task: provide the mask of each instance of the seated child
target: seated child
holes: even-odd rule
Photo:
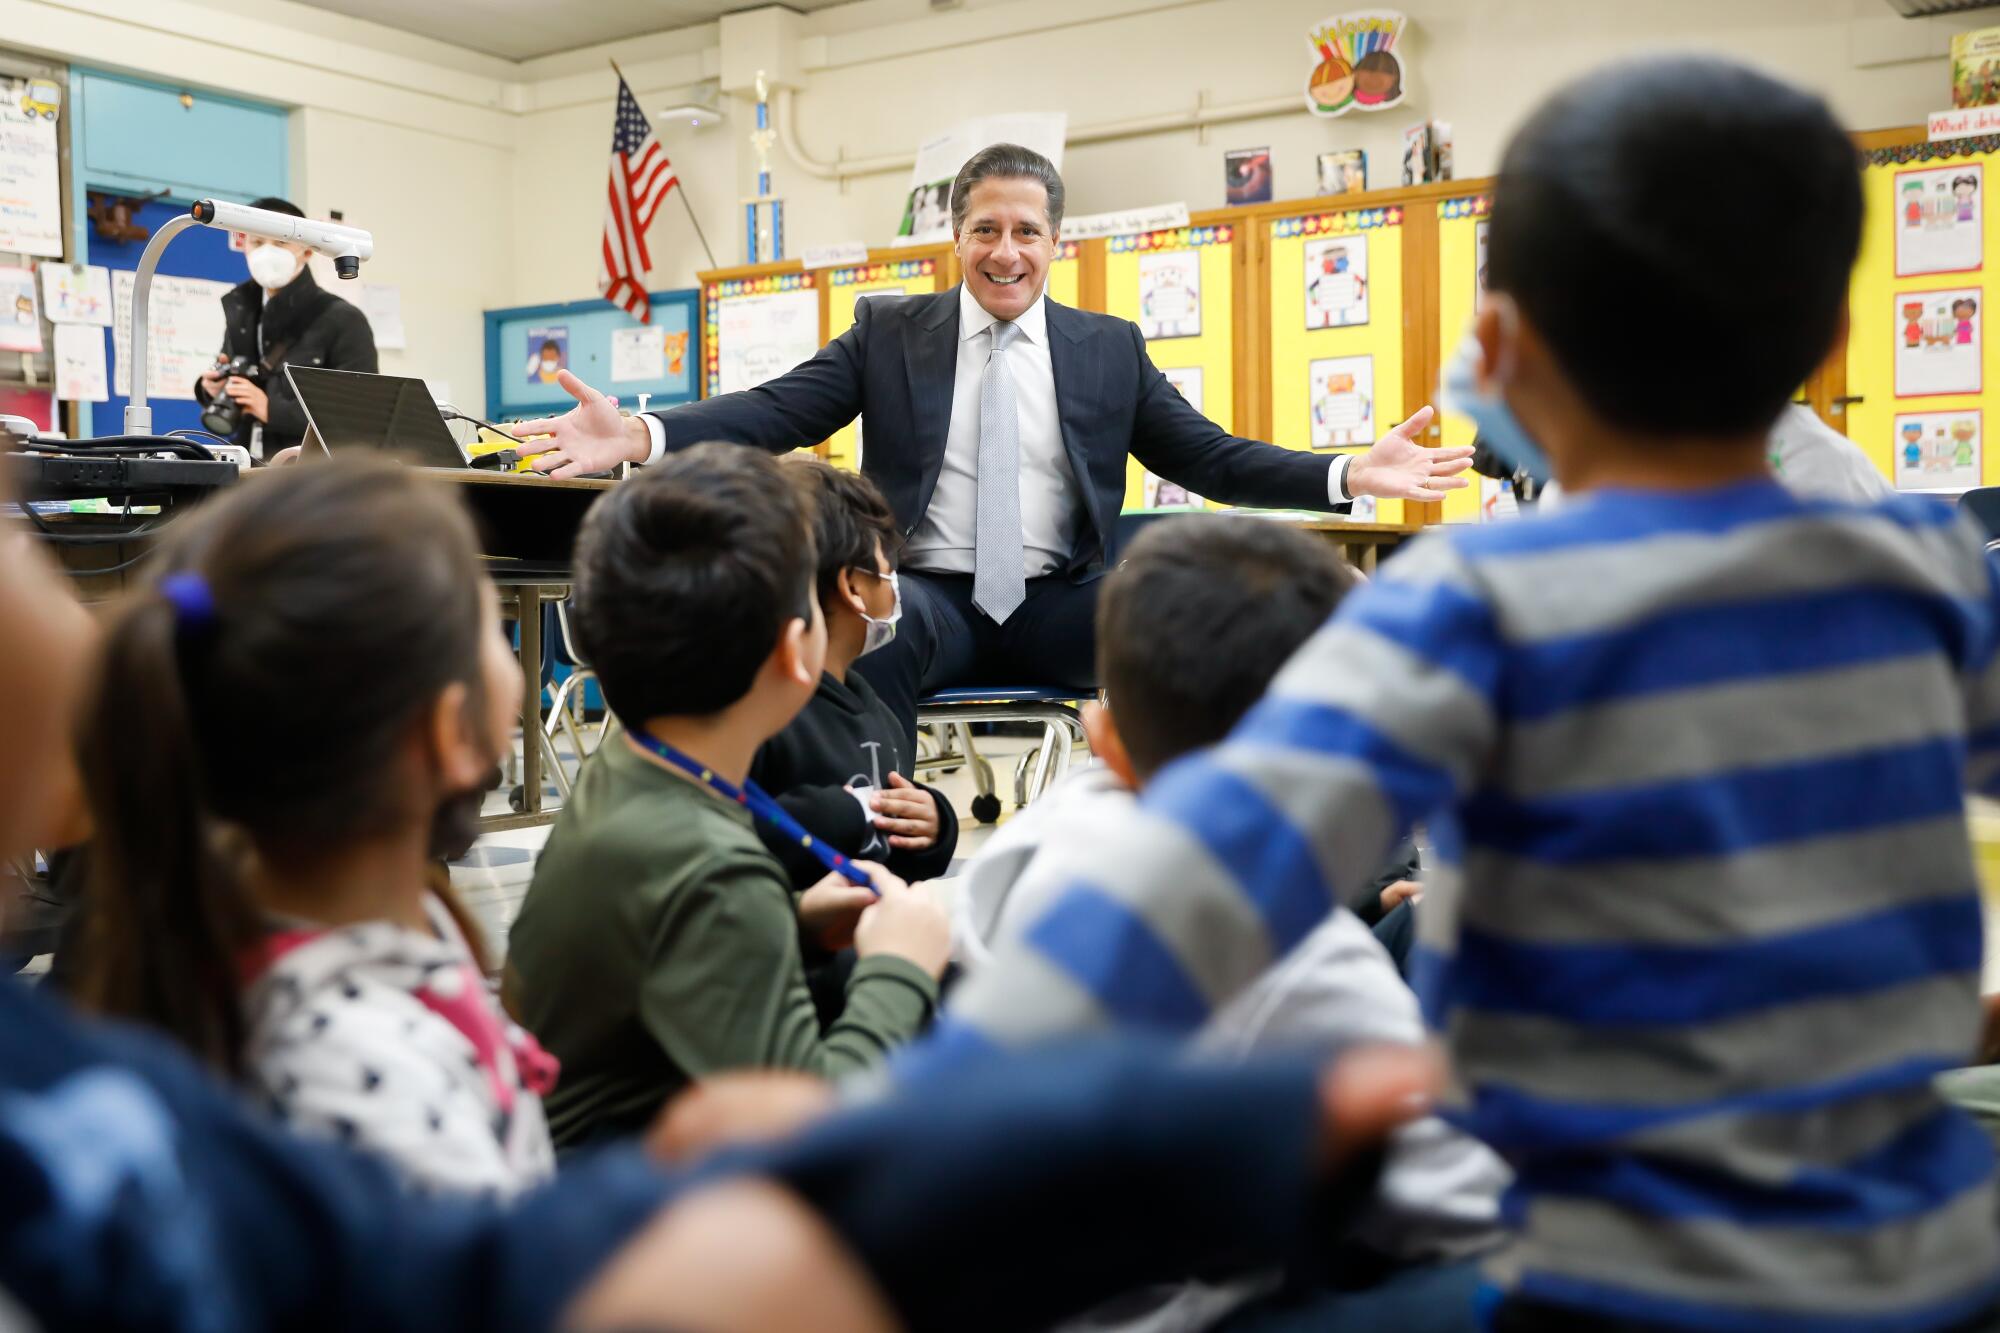
[[[893,514],[872,481],[804,454],[792,454],[780,466],[812,518],[817,557],[816,591],[826,624],[826,661],[813,697],[790,724],[760,748],[749,774],[808,830],[848,856],[866,856],[912,884],[946,874],[957,846],[957,820],[944,795],[912,781],[914,755],[903,752],[903,729],[863,675],[849,670],[857,658],[891,640],[902,608],[892,556],[897,536]],[[760,825],[758,835],[789,872],[794,889],[803,890],[825,876],[822,863],[771,825]]]
[[[1818,98],[1729,62],[1684,57],[1620,65],[1565,86],[1528,119],[1504,154],[1490,227],[1490,287],[1446,382],[1453,404],[1515,462],[1545,452],[1571,503],[1528,524],[1468,526],[1419,539],[1344,604],[1222,746],[1159,775],[1136,812],[1071,849],[1062,872],[1072,887],[964,990],[932,1065],[995,1034],[1015,1042],[1085,1027],[1194,1028],[1312,930],[1414,821],[1427,820],[1437,848],[1418,921],[1417,988],[1456,1059],[1456,1108],[1517,1173],[1503,1212],[1518,1234],[1486,1264],[1494,1329],[1974,1329],[2000,1315],[2000,1230],[1991,1142],[1932,1089],[1934,1075],[1965,1063],[1980,1029],[1981,908],[1963,794],[2000,784],[2000,577],[1971,521],[1917,496],[1860,506],[1791,494],[1768,470],[1771,425],[1838,336],[1861,234],[1862,194],[1854,145]],[[1788,201],[1748,237],[1712,201],[1759,189]],[[1625,293],[1615,338],[1599,310],[1608,291]]]
[[[578,539],[576,628],[611,709],[625,725],[591,759],[557,820],[510,936],[509,1005],[565,1065],[565,1079],[548,1104],[558,1146],[640,1130],[682,1086],[722,1069],[770,1065],[839,1076],[872,1065],[929,1021],[948,948],[949,924],[928,899],[879,866],[868,868],[880,897],[831,872],[795,900],[785,870],[758,839],[754,809],[734,798],[759,747],[786,726],[820,687],[826,632],[813,592],[815,557],[808,519],[777,463],[757,451],[719,444],[681,451],[599,499]],[[822,1032],[806,980],[800,939],[832,951],[852,945],[858,956],[839,1017]]]
[[[1327,543],[1266,519],[1218,515],[1161,520],[1144,530],[1103,585],[1097,610],[1097,667],[1109,704],[1088,706],[1085,720],[1098,761],[997,829],[964,873],[958,926],[961,954],[975,967],[1003,939],[1033,923],[1065,885],[1042,872],[1071,844],[1132,813],[1137,793],[1174,760],[1222,740],[1268,687],[1272,675],[1321,627],[1359,578]],[[1336,913],[1208,1023],[1199,1036],[1203,1048],[1235,1057],[1281,1049],[1338,1049],[1360,1040],[1422,1044],[1425,1032],[1416,999],[1366,928],[1352,916]],[[1505,1169],[1487,1148],[1433,1118],[1404,1127],[1392,1142],[1377,1204],[1355,1230],[1378,1267],[1456,1258],[1495,1244]],[[1242,1298],[1225,1290],[1194,1288],[1181,1295],[1171,1314],[1155,1312],[1159,1326],[1192,1327]],[[1378,880],[1367,891],[1381,906]]]
[[[299,1130],[378,1153],[420,1189],[507,1195],[552,1173],[553,1153],[538,1096],[554,1080],[554,1063],[488,1001],[474,935],[436,862],[441,847],[463,844],[512,727],[521,684],[465,514],[445,493],[392,464],[343,462],[257,479],[171,527],[154,578],[122,603],[106,630],[101,669],[81,729],[81,766],[95,825],[77,991],[88,1007],[161,1026]]]

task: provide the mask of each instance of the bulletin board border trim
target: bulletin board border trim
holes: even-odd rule
[[[1475,218],[1485,218],[1491,213],[1492,199],[1491,194],[1480,194],[1471,196],[1442,200],[1437,203],[1437,217],[1443,220],[1452,220],[1470,217]]]
[[[828,275],[828,284],[833,287],[849,286],[864,282],[934,276],[937,271],[936,260],[923,259],[849,266],[831,270]]]
[[[1864,165],[1879,167],[1929,161],[1946,160],[2000,151],[2000,134],[1933,142],[1911,143],[1866,149],[1861,155]]]
[[[1113,253],[1190,249],[1233,244],[1236,238],[1234,226],[1227,224],[1192,226],[1113,236],[1107,239],[1107,249]]]
[[[1304,235],[1336,235],[1402,225],[1404,210],[1399,205],[1380,208],[1314,214],[1271,219],[1269,234],[1274,240]]]
[[[818,285],[816,272],[803,271],[724,279],[703,285],[703,304],[706,316],[703,326],[703,360],[707,398],[720,393],[719,354],[720,304],[722,300],[746,296],[815,289]],[[822,335],[824,331],[824,310],[821,314]]]

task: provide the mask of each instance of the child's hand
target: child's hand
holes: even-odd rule
[[[876,812],[875,826],[888,835],[891,847],[903,850],[925,850],[935,845],[941,827],[939,815],[933,795],[893,770],[888,776],[889,787],[874,795],[870,803]]]
[[[884,870],[870,866],[870,870],[882,897],[864,912],[854,933],[854,946],[859,957],[887,954],[905,958],[935,977],[941,975],[950,953],[950,923],[945,913],[923,891],[912,888]]]
[[[1420,902],[1422,895],[1422,884],[1412,880],[1399,880],[1382,890],[1380,896],[1381,911],[1385,915],[1407,900],[1413,903]]]
[[[830,1085],[821,1078],[794,1070],[732,1071],[706,1078],[673,1099],[654,1121],[643,1140],[648,1154],[658,1161],[684,1161],[730,1145],[773,1140],[790,1134],[834,1108],[836,1100]]]
[[[1443,1062],[1432,1048],[1380,1045],[1349,1048],[1320,1077],[1322,1167],[1334,1167],[1379,1143],[1393,1128],[1426,1114],[1443,1083]]]
[[[876,900],[876,894],[868,888],[856,885],[839,873],[830,874],[803,892],[797,901],[798,916],[807,933],[826,950],[836,951],[853,945],[857,923],[861,916]],[[855,862],[875,879],[888,876],[888,872],[869,863]]]

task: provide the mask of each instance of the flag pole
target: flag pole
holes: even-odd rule
[[[684,183],[678,181],[678,173],[676,173],[676,190],[680,196],[687,214],[708,259],[711,270],[720,268],[701,228],[687,195]],[[614,58],[610,63],[621,84],[630,86]]]

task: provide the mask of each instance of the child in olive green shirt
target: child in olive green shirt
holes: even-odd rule
[[[669,1097],[691,1082],[727,1068],[783,1067],[836,1076],[867,1068],[920,1029],[932,1013],[950,936],[944,915],[921,894],[873,865],[874,891],[831,876],[794,897],[786,873],[759,840],[750,810],[615,732],[588,765],[554,828],[510,937],[509,1001],[517,1016],[562,1063],[562,1076],[546,1103],[554,1140],[563,1147],[643,1129]],[[600,499],[579,539],[576,627],[615,714],[739,787],[758,748],[809,700],[820,676],[826,632],[812,593],[813,545],[795,494],[760,451],[707,445],[677,455]],[[822,1031],[805,978],[805,951],[853,945],[858,956],[841,1013]]]

